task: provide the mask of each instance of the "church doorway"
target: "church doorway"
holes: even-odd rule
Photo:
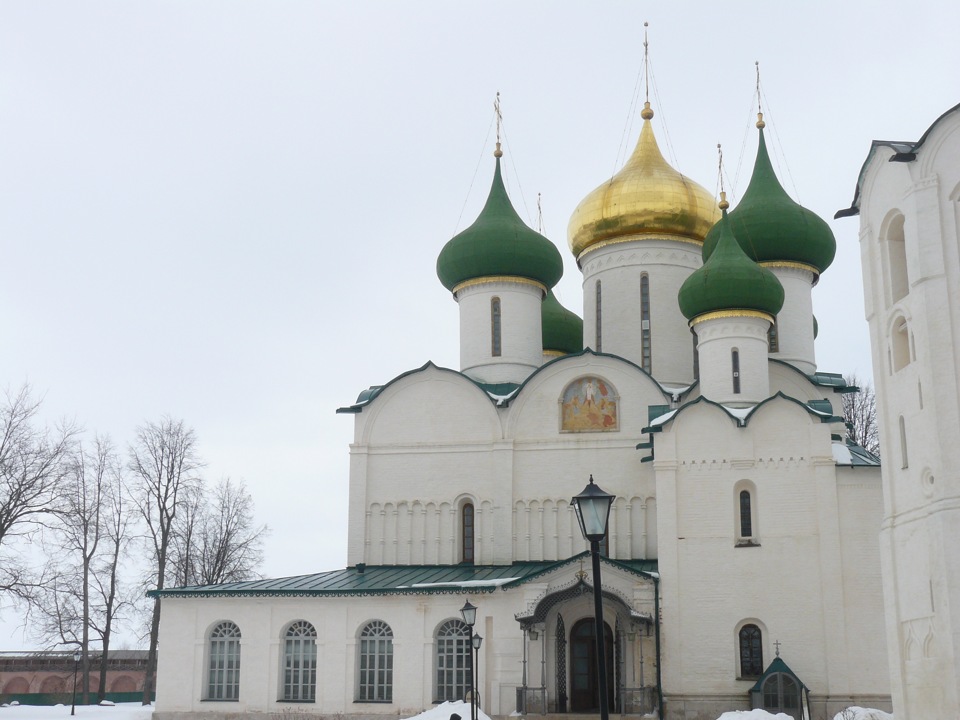
[[[597,669],[597,658],[595,622],[593,618],[586,618],[577,622],[572,629],[570,638],[571,684],[570,702],[572,712],[595,712],[599,710],[599,685]],[[613,651],[614,647],[613,636],[609,626],[604,622],[604,644],[606,660],[606,689],[609,707],[614,707],[614,674]]]

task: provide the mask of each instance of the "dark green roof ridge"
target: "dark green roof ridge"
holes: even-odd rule
[[[561,253],[551,241],[525,224],[512,205],[503,182],[499,158],[497,158],[494,176],[486,203],[473,224],[452,238],[442,249],[437,261],[437,274],[442,284],[451,291],[459,284],[467,280],[495,276],[514,276],[534,280],[549,288],[554,287],[562,275],[563,270]]]
[[[149,597],[288,596],[325,596],[329,597],[410,594],[462,594],[468,587],[471,594],[490,593],[502,588],[513,587],[529,582],[559,567],[576,562],[589,554],[585,551],[560,561],[522,561],[501,565],[384,565],[374,566],[358,565],[341,569],[305,575],[200,586],[175,587],[149,591]],[[604,558],[606,562],[633,573],[648,576],[657,571],[657,561],[640,559],[612,561]]]
[[[816,214],[797,203],[784,190],[774,170],[768,153],[763,130],[760,129],[757,155],[751,179],[739,205],[728,214],[735,236],[746,253],[757,262],[796,262],[815,267],[820,274],[832,263],[836,252],[836,241],[828,224]],[[706,262],[717,245],[719,231],[716,224],[704,239],[703,257]]]

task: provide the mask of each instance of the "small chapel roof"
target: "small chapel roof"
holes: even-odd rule
[[[502,565],[380,565],[376,566],[360,564],[342,569],[312,574],[281,578],[153,590],[148,593],[151,597],[275,596],[347,596],[437,594],[462,594],[466,588],[473,592],[493,592],[498,589],[518,586],[568,564],[578,561],[589,553],[583,552],[561,561],[528,561]],[[649,577],[657,572],[657,560],[612,560],[603,557],[604,562],[628,572]]]

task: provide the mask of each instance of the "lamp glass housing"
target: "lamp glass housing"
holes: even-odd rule
[[[79,648],[74,650],[73,657],[75,664],[79,662],[81,656],[81,652]]]
[[[475,633],[472,638],[472,645],[474,649],[479,650],[481,646],[483,638],[479,634]]]
[[[464,623],[471,627],[473,627],[476,621],[477,606],[472,605],[468,599],[460,610],[461,615]]]
[[[591,474],[589,483],[579,495],[575,496],[571,500],[584,538],[589,541],[601,541],[607,534],[609,516],[614,496],[607,493],[596,485]]]

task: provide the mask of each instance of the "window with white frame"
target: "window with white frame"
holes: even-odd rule
[[[472,651],[470,627],[460,620],[453,619],[445,622],[439,627],[436,637],[436,687],[435,698],[438,702],[462,700],[466,697],[470,682],[472,670]]]
[[[315,702],[317,665],[316,630],[310,622],[298,621],[290,625],[285,634],[284,641],[284,656],[283,700],[293,702]]]
[[[365,625],[360,633],[358,650],[359,660],[358,688],[357,697],[359,702],[392,702],[393,666],[393,633],[389,625],[379,620],[374,620]]]
[[[207,699],[219,701],[237,701],[239,697],[240,649],[241,631],[235,623],[225,620],[215,626],[209,635],[209,653]]]

